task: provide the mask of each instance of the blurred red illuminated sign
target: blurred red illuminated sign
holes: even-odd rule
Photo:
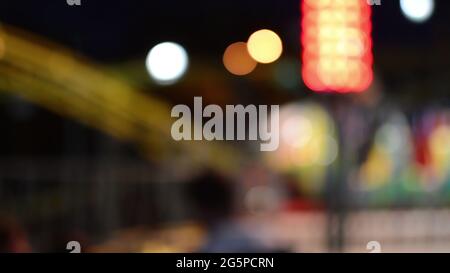
[[[367,89],[373,81],[373,74],[372,65],[373,61],[371,32],[372,28],[371,17],[371,7],[366,0],[303,0],[301,4],[302,14],[301,26],[302,30],[301,41],[303,49],[302,56],[303,61],[302,72],[303,79],[307,87],[318,92],[338,92],[342,93],[353,92],[361,92]]]

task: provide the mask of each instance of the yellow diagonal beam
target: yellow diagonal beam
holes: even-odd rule
[[[178,154],[186,154],[190,157],[193,164],[197,163],[228,171],[236,171],[244,158],[232,146],[209,142],[174,142],[170,135],[170,127],[172,122],[169,105],[147,94],[144,94],[126,82],[107,73],[101,67],[74,54],[67,49],[35,37],[30,38],[11,28],[5,28],[0,34],[0,41],[3,45],[4,51],[0,53],[0,90],[18,95],[52,111],[77,120],[88,125],[104,131],[116,137],[134,142],[142,146],[145,150],[149,150],[154,159],[173,158]]]

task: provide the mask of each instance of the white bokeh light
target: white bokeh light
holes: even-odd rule
[[[189,63],[188,56],[185,50],[181,45],[171,42],[165,42],[157,45],[152,48],[149,53],[146,59],[146,67],[150,75],[158,84],[165,85],[169,85],[174,83],[182,77],[186,71]]]
[[[403,13],[408,19],[416,23],[421,23],[427,21],[431,16],[433,14],[435,5],[434,0],[400,0],[400,6]]]

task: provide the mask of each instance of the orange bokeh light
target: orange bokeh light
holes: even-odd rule
[[[301,23],[302,29],[301,41],[303,49],[302,57],[303,61],[302,75],[305,83],[310,89],[319,92],[360,92],[366,90],[373,81],[373,72],[372,65],[373,61],[371,32],[372,28],[371,17],[371,8],[365,0],[304,0],[301,7],[303,16]]]
[[[257,64],[255,60],[249,55],[247,48],[247,44],[244,42],[236,42],[227,47],[223,56],[223,62],[226,69],[232,74],[242,76],[251,73],[255,68]]]

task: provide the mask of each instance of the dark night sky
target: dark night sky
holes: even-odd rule
[[[162,40],[173,40],[184,44],[193,55],[221,56],[225,47],[231,42],[246,39],[251,32],[260,28],[270,28],[280,33],[290,54],[298,54],[299,14],[299,0],[225,0],[216,1],[210,0],[187,1],[183,0],[148,1],[124,0],[82,0],[82,7],[69,7],[64,0],[49,0],[45,1],[25,0],[3,0],[0,4],[0,21],[20,27],[44,35],[78,50],[92,58],[102,61],[113,62],[144,55],[151,46]],[[422,25],[412,24],[403,17],[400,11],[398,1],[390,0],[382,0],[382,6],[374,7],[374,33],[375,47],[383,47],[392,45],[411,46],[429,46],[449,37],[450,21],[450,1],[438,0],[436,12],[431,21]]]

